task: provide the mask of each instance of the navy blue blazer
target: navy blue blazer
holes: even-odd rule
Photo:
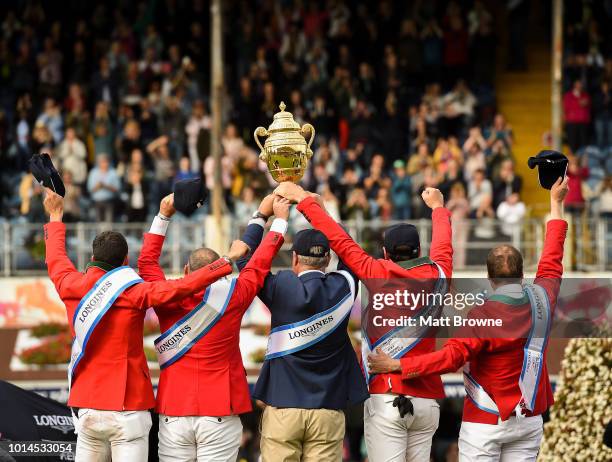
[[[322,408],[333,409],[343,409],[353,404],[359,403],[368,398],[367,386],[347,331],[348,316],[332,333],[317,343],[303,350],[284,356],[264,361],[253,397],[273,406],[312,409]],[[271,328],[302,321],[334,306],[350,293],[349,283],[343,275],[333,272],[309,271],[298,277],[292,270],[285,270],[267,276],[263,289],[258,295],[271,311]],[[262,239],[253,232],[244,234],[245,242],[254,250]],[[349,272],[357,289],[358,279],[340,262],[337,269]],[[238,261],[238,267],[245,265],[247,260]]]

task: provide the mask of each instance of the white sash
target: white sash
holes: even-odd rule
[[[106,273],[83,298],[77,307],[72,322],[75,334],[72,345],[70,363],[68,369],[69,390],[74,378],[74,372],[85,352],[86,346],[95,328],[105,314],[119,296],[128,288],[143,281],[133,269],[127,266],[122,266]]]
[[[415,326],[410,326],[398,327],[391,330],[372,344],[367,333],[366,326],[362,326],[362,356],[363,368],[366,380],[369,383],[376,374],[370,375],[367,366],[367,358],[370,353],[378,348],[394,359],[399,359],[416,346],[424,337],[431,326],[423,325],[424,323],[417,322]],[[414,318],[438,318],[443,307],[438,305],[432,304],[422,307]],[[443,297],[448,288],[445,274],[440,266],[436,264],[439,271],[439,277],[436,281],[434,288],[434,293],[441,293]]]
[[[546,348],[550,332],[551,320],[551,310],[549,300],[546,292],[540,285],[528,284],[523,287],[530,300],[532,324],[528,338],[524,348],[523,366],[519,380],[519,386],[522,396],[515,409],[517,417],[523,416],[522,408],[524,407],[531,411],[533,410],[544,363],[544,352]],[[464,369],[464,383],[467,395],[477,407],[485,411],[499,416],[499,409],[493,400],[477,381],[469,374],[469,362]]]
[[[303,350],[319,342],[332,333],[346,318],[350,314],[356,295],[355,283],[351,275],[347,271],[341,270],[331,273],[338,273],[345,277],[348,282],[350,290],[348,294],[333,307],[302,321],[277,327],[271,330],[268,340],[268,345],[265,360],[281,357]]]
[[[195,307],[156,339],[154,343],[161,369],[166,368],[178,360],[189,351],[191,347],[210,331],[223,315],[233,294],[236,282],[236,278],[231,279],[220,279],[206,289],[202,302]]]

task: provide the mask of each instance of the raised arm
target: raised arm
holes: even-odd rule
[[[247,264],[249,260],[262,241],[264,228],[268,219],[273,213],[273,204],[275,196],[274,194],[268,194],[262,201],[257,211],[248,224],[247,228],[243,234],[242,241],[246,243],[251,250],[249,254],[235,262],[240,272]]]
[[[154,219],[149,232],[144,234],[144,240],[138,260],[138,270],[141,277],[147,282],[151,281],[166,280],[165,275],[159,263],[159,260],[168,226],[171,218],[175,214],[174,201],[174,195],[173,193],[161,199],[159,212]]]
[[[546,234],[543,251],[538,266],[536,278],[546,278],[557,279],[561,278],[563,271],[562,259],[567,229],[567,223],[563,218],[563,202],[569,190],[567,176],[562,182],[560,177],[552,187],[550,195],[551,205],[550,219],[547,224]]]
[[[134,308],[145,309],[152,306],[156,306],[178,301],[188,296],[205,288],[220,278],[229,274],[232,272],[232,262],[246,254],[249,249],[247,245],[241,241],[234,241],[227,255],[197,270],[190,273],[183,278],[175,280],[169,280],[149,282],[138,284],[128,289],[130,297],[134,297],[137,301]]]
[[[57,290],[60,297],[64,296],[66,292],[74,281],[82,277],[69,258],[66,251],[65,242],[65,236],[66,228],[62,221],[63,215],[63,198],[50,189],[45,188],[45,196],[43,204],[46,212],[50,218],[49,223],[44,226],[44,236],[45,242],[46,262],[49,276]]]
[[[451,225],[451,215],[449,210],[440,205],[432,209],[432,236],[429,254],[430,259],[439,265],[443,270],[447,278],[452,277],[453,263],[452,230]]]
[[[236,293],[240,301],[239,306],[246,310],[256,295],[263,288],[269,274],[273,260],[284,241],[284,235],[288,226],[287,221],[289,214],[290,202],[282,198],[276,198],[274,201],[274,212],[275,218],[269,232],[261,244],[254,253],[246,266],[241,272],[237,281],[237,288]]]

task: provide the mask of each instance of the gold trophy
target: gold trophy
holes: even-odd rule
[[[302,178],[307,167],[308,161],[313,155],[311,147],[315,134],[315,130],[313,126],[307,123],[300,127],[291,113],[285,111],[286,105],[282,101],[279,106],[280,111],[274,115],[272,124],[267,129],[260,126],[254,132],[254,138],[261,151],[259,158],[266,163],[272,176],[277,182],[290,181],[296,183]],[[263,147],[260,142],[258,136],[267,137]],[[310,136],[307,143],[304,135],[310,131]]]

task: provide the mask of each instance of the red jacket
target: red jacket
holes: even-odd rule
[[[179,360],[161,371],[157,394],[156,410],[160,413],[173,416],[224,416],[249,412],[252,408],[246,376],[239,347],[240,326],[243,315],[263,286],[265,278],[269,273],[273,258],[284,242],[282,234],[270,231],[255,252],[247,265],[239,274],[233,294],[224,314],[208,333]],[[138,262],[139,272],[145,281],[165,280],[165,276],[158,262],[165,236],[145,232],[144,242]],[[180,302],[158,304],[154,306],[163,333],[202,301],[204,290],[199,290]]]
[[[401,376],[406,378],[453,372],[469,361],[470,365],[470,373],[485,390],[497,405],[502,420],[507,420],[514,412],[516,406],[521,398],[521,392],[518,384],[523,362],[523,350],[530,324],[525,325],[524,319],[531,319],[531,308],[529,302],[516,306],[489,300],[482,306],[472,310],[469,315],[502,320],[505,335],[497,335],[492,339],[474,332],[467,338],[454,338],[449,340],[441,350],[417,357],[403,358]],[[546,289],[553,312],[555,307],[562,274],[563,247],[568,224],[562,220],[552,220],[548,222],[543,253],[539,263],[535,282]],[[553,396],[546,366],[546,349],[544,355],[544,365],[533,411],[526,415],[539,415],[546,411],[553,403]],[[490,424],[498,424],[498,416],[478,409],[467,396],[464,401],[463,421]],[[522,332],[512,338],[503,338],[510,332]]]
[[[90,338],[83,357],[76,369],[68,403],[72,407],[119,411],[126,410],[145,410],[154,407],[155,402],[148,368],[143,349],[143,324],[146,309],[151,306],[179,300],[207,286],[219,278],[231,273],[231,265],[220,259],[182,279],[167,281],[139,283],[125,290],[97,325]],[[54,221],[44,226],[46,246],[46,259],[49,275],[67,309],[67,317],[73,337],[72,321],[76,308],[83,297],[105,273],[104,264],[91,263],[84,274],[78,272],[66,254],[65,243],[65,224]]]
[[[379,279],[399,278],[421,280],[436,280],[439,276],[439,271],[436,265],[431,263],[406,269],[389,260],[372,258],[319,206],[314,198],[307,198],[299,203],[297,208],[315,228],[324,233],[328,239],[331,247],[338,256],[362,282],[367,284],[367,279]],[[390,393],[403,394],[417,397],[438,399],[445,397],[441,378],[436,375],[414,378],[406,378],[398,374],[379,374],[374,377],[369,385],[370,394]],[[453,251],[451,243],[451,232],[450,212],[444,208],[437,208],[432,213],[432,236],[430,252],[430,259],[441,267],[448,279],[452,277],[452,263]],[[424,339],[403,357],[410,357],[435,351],[435,338],[429,337]]]

